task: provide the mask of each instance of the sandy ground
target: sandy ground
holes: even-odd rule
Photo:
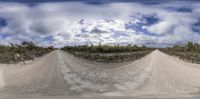
[[[178,60],[178,59],[163,53],[158,50],[153,51],[153,52],[139,60],[133,62],[114,64],[107,64],[92,62],[77,58],[67,53],[58,50],[44,56],[40,58],[33,62],[23,65],[24,64],[10,65],[8,66],[5,64],[0,65],[0,99],[67,99],[106,99],[104,98],[112,99],[116,99],[149,98],[173,98],[180,99],[184,98],[189,99],[196,99],[200,98],[200,65],[188,63]]]

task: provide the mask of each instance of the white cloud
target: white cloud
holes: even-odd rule
[[[34,42],[40,45],[46,44],[53,45],[58,47],[70,44],[92,43],[97,44],[101,41],[103,43],[125,43],[142,44],[146,44],[150,42],[161,43],[171,43],[192,41],[199,42],[200,37],[199,34],[191,30],[191,26],[197,21],[199,17],[200,11],[199,3],[195,2],[189,2],[191,3],[183,2],[177,2],[180,4],[178,5],[172,2],[168,3],[163,3],[155,5],[148,5],[136,3],[114,3],[99,5],[92,5],[86,4],[79,2],[65,2],[61,3],[41,3],[34,6],[30,6],[20,3],[0,3],[0,17],[4,18],[8,24],[8,25],[0,30],[0,36],[2,32],[3,33],[11,34],[11,37],[3,38],[0,42],[6,43],[9,42],[14,43],[18,43],[24,40],[29,40]],[[147,26],[139,25],[139,23],[144,21],[142,16],[146,16],[150,15],[154,15],[161,20],[153,25]],[[185,13],[172,10],[165,8],[174,8],[189,7],[194,11],[192,12]],[[141,26],[140,27],[144,30],[130,29],[127,29],[125,25],[129,23]],[[50,42],[42,40],[48,36],[52,36],[52,41]],[[145,29],[150,33],[145,33]],[[83,18],[84,21],[80,22]]]

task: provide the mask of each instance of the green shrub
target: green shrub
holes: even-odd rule
[[[31,60],[35,58],[36,57],[42,56],[43,55],[53,50],[55,48],[51,47],[47,47],[47,48],[36,46],[34,43],[30,42],[22,42],[20,45],[16,44],[11,44],[10,46],[0,45],[0,63],[16,63],[22,61]],[[16,57],[17,54],[20,57]]]
[[[161,49],[162,51],[170,55],[175,56],[182,60],[188,61],[194,63],[200,63],[200,45],[197,43],[189,42],[184,46],[179,46],[177,45],[172,47],[166,48]]]

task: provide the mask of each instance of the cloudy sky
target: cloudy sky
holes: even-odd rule
[[[177,44],[184,44],[189,41],[200,43],[200,2],[197,0],[178,0],[180,1],[174,0],[153,0],[131,0],[133,1],[125,0],[31,0],[0,0],[0,44],[8,45],[11,43],[19,43],[23,41],[31,41],[38,45],[43,46],[50,46],[61,47],[66,45],[89,44],[97,44],[100,42],[103,44],[133,44],[142,45],[163,47],[172,45]]]

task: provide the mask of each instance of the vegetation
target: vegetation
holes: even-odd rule
[[[170,55],[175,56],[182,60],[187,61],[194,63],[198,63],[199,65],[200,61],[200,45],[197,43],[189,42],[184,46],[178,46],[178,45],[171,47],[163,49],[160,50]]]
[[[129,44],[130,45],[125,46],[115,45],[114,46],[108,45],[95,45],[97,46],[91,45],[89,46],[87,45],[70,46],[66,46],[61,49],[69,52],[82,52],[97,53],[108,53],[123,52],[132,52],[139,51],[152,50],[152,48],[149,48],[145,46],[138,47],[137,45],[133,45],[133,46]]]
[[[107,45],[89,45],[91,46],[85,45],[80,45],[76,46],[66,46],[61,49],[63,50],[73,54],[74,56],[83,58],[89,60],[101,62],[119,62],[133,60],[138,59],[146,55],[152,51],[153,49],[154,48],[149,48],[145,46],[137,47],[139,46],[133,45],[123,46],[117,45],[113,46]]]
[[[30,42],[23,42],[20,45],[16,44],[11,44],[10,46],[0,45],[0,63],[17,63],[22,61],[23,62],[27,60],[32,60],[36,57],[42,56],[43,55],[53,50],[53,47],[47,47],[47,48],[36,46],[34,43]]]

